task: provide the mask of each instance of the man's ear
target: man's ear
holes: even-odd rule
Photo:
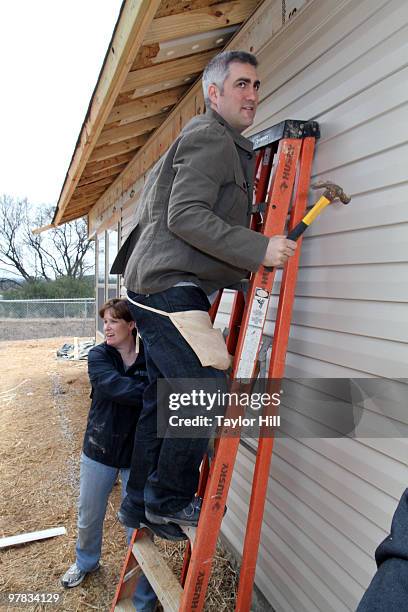
[[[219,94],[219,90],[216,84],[211,83],[208,88],[208,97],[211,103],[217,106]]]

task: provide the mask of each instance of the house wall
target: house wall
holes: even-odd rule
[[[403,0],[313,0],[291,4],[298,12],[282,26],[270,28],[274,35],[260,36],[255,51],[260,61],[261,101],[252,134],[290,117],[319,121],[322,136],[318,144],[313,170],[313,179],[330,179],[340,184],[354,197],[349,207],[333,206],[305,233],[302,251],[285,374],[290,377],[408,378],[408,255],[407,242],[408,216],[406,159],[407,143],[408,68],[407,64],[408,4]],[[386,536],[396,504],[408,480],[406,438],[335,438],[326,423],[327,438],[287,437],[276,439],[255,583],[278,612],[341,612],[354,609],[375,570],[373,555],[376,545]],[[249,439],[241,444],[223,526],[223,534],[239,554],[242,548],[254,461],[255,443]],[[126,237],[144,177],[141,173],[130,187],[125,184],[95,209],[94,219],[104,223],[111,213],[119,214],[122,238]],[[406,397],[406,388],[402,383],[389,407],[398,431],[405,431],[408,418],[397,402]],[[272,335],[280,280],[278,273],[265,333]],[[227,322],[232,295],[224,296],[218,323],[221,327]],[[280,18],[281,2],[270,2],[270,17]],[[268,22],[260,20],[257,27],[263,33]],[[379,413],[379,427],[386,417]]]
[[[287,118],[316,119],[322,128],[312,173],[312,180],[334,180],[353,196],[349,207],[335,206],[325,212],[304,236],[286,368],[287,377],[373,377],[408,378],[408,197],[406,163],[407,151],[408,70],[407,65],[408,4],[402,0],[324,1],[309,2],[299,17],[277,33],[259,53],[263,98],[251,133],[255,133]],[[275,441],[256,578],[256,583],[277,611],[338,612],[355,609],[376,568],[372,553],[388,532],[397,501],[408,483],[407,438],[297,438],[289,435]],[[222,531],[237,551],[241,553],[254,463],[255,442],[248,440],[241,445],[228,502],[228,511]],[[394,419],[396,435],[407,431],[406,384],[394,387],[395,396],[384,408]],[[227,324],[231,296],[224,297],[219,325]],[[270,306],[267,334],[273,333],[277,296]],[[372,411],[378,410],[375,432],[381,432],[388,419],[374,405]],[[326,424],[326,436],[335,434]],[[280,275],[273,291],[277,295]]]

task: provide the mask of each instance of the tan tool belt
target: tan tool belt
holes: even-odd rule
[[[202,366],[206,367],[210,366],[220,370],[226,370],[231,366],[232,358],[229,354],[221,330],[213,328],[208,312],[197,310],[183,311],[170,313],[141,304],[132,300],[126,293],[128,299],[132,304],[160,315],[167,316],[171,321],[196,354]]]

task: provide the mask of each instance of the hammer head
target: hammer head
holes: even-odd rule
[[[336,199],[339,199],[343,204],[347,204],[351,201],[351,197],[346,194],[340,186],[332,182],[328,181],[320,181],[312,185],[312,189],[324,189],[326,190],[323,195],[332,202]]]

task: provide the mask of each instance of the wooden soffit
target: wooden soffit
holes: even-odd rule
[[[154,132],[160,128],[200,75],[210,59],[225,47],[244,21],[251,15],[262,0],[124,0],[122,7],[77,143],[56,208],[53,224],[58,225],[85,215],[113,184],[144,146]]]

